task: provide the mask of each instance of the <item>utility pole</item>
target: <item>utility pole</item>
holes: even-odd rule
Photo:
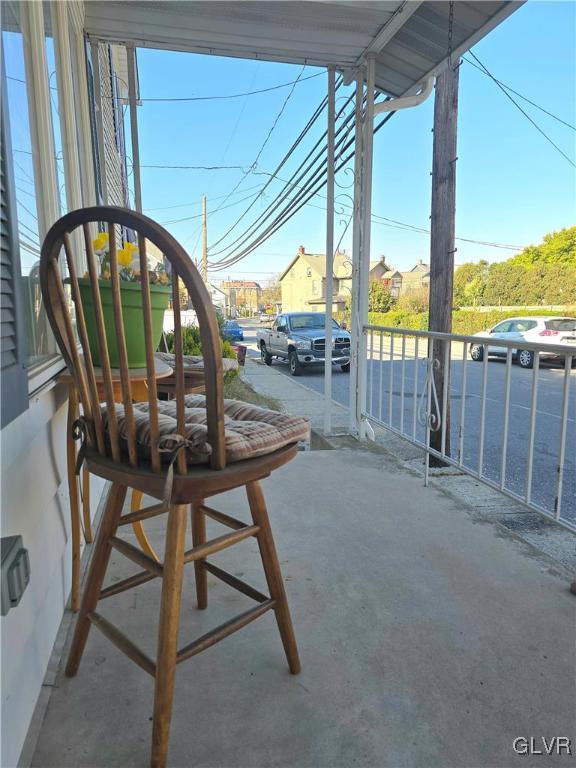
[[[455,242],[455,208],[459,66],[449,61],[448,67],[436,78],[434,116],[431,217],[430,285],[429,300],[429,330],[444,333],[452,332],[452,309]],[[430,434],[430,446],[436,450],[450,454],[450,343],[436,341],[433,345],[433,358],[440,360],[440,367],[433,370],[442,424],[441,429]],[[444,462],[430,455],[430,465],[442,466]],[[445,389],[447,393],[445,412],[441,413]],[[438,416],[432,404],[433,415]]]
[[[208,284],[208,276],[207,253],[207,223],[206,200],[206,196],[203,194],[202,199],[203,228],[202,235],[203,240],[202,251],[202,276],[205,284]]]

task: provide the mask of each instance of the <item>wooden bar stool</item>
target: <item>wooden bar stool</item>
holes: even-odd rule
[[[80,396],[84,442],[81,449],[89,470],[112,483],[98,533],[65,672],[72,678],[77,672],[92,624],[155,680],[151,765],[155,768],[166,766],[176,665],[208,648],[273,609],[291,674],[300,672],[300,663],[281,573],[260,481],[296,456],[299,441],[309,437],[309,424],[305,419],[283,415],[240,402],[223,400],[222,362],[217,322],[207,289],[185,251],[167,231],[143,215],[115,207],[96,207],[70,212],[49,230],[42,248],[40,276],[43,298],[50,324]],[[134,403],[124,328],[124,312],[116,242],[121,227],[137,232],[141,278],[142,322],[146,353],[147,403]],[[151,297],[146,249],[147,239],[160,249],[171,269],[175,332],[175,399],[168,401],[157,400]],[[177,645],[184,564],[194,562],[198,608],[207,608],[207,572],[252,598],[257,605],[179,649]],[[98,602],[156,578],[163,578],[156,659],[152,659],[97,612]],[[205,395],[185,395],[178,279],[185,285],[198,318],[204,358]],[[251,537],[257,540],[269,592],[268,596],[207,560],[211,555]],[[124,525],[163,514],[167,521],[164,559],[160,563],[118,535]],[[94,224],[105,225],[109,239],[109,262],[113,309],[113,329],[105,325],[97,263],[92,243]],[[245,487],[253,523],[248,525],[206,504],[207,499],[237,487]],[[85,306],[79,285],[70,234],[80,226],[84,232],[92,305]],[[112,548],[134,562],[141,569],[127,578],[102,588]],[[101,403],[86,323],[87,312],[94,312],[105,399]],[[122,510],[128,487],[152,496],[158,503],[123,515]],[[114,338],[118,350],[122,404],[116,403],[109,356],[109,341]],[[63,249],[67,266],[80,352],[58,256]],[[232,531],[206,541],[206,515]],[[192,548],[186,549],[187,506],[191,504]]]

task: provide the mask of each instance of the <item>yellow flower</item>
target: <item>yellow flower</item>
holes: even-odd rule
[[[102,231],[93,241],[93,247],[95,251],[101,251],[105,249],[108,244],[108,233]]]
[[[133,243],[129,241],[125,241],[124,244],[124,249],[127,250],[132,253],[138,250],[138,247]]]
[[[132,262],[132,250],[125,247],[118,251],[117,255],[119,264],[124,267],[130,267]]]

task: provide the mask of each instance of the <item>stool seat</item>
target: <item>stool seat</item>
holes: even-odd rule
[[[277,450],[254,459],[234,462],[222,470],[216,472],[205,464],[189,467],[186,474],[174,474],[172,483],[171,500],[172,504],[190,504],[196,500],[210,497],[252,482],[258,481],[268,476],[276,469],[287,463],[295,457],[298,451],[298,443],[291,443]],[[130,479],[130,487],[159,500],[163,498],[166,486],[167,466],[160,472],[154,472],[150,463],[143,462],[137,467],[131,467],[128,463],[122,464],[103,456],[96,451],[88,448],[85,455],[85,461],[90,472],[106,480],[123,485]]]
[[[240,401],[224,399],[224,427],[226,464],[266,455],[290,444],[309,439],[310,425],[306,418],[284,414]],[[200,464],[207,463],[212,452],[212,447],[209,442],[205,395],[186,395],[184,399],[184,410],[187,464]],[[169,462],[173,451],[182,439],[178,433],[177,418],[177,401],[158,401],[157,402],[158,416],[158,433],[162,448],[161,457],[164,463]],[[151,438],[150,419],[150,403],[134,403],[133,414],[137,446],[139,455],[149,459]],[[120,439],[124,441],[123,450],[127,452],[126,436],[127,432],[127,422],[124,408],[116,404],[115,411]],[[108,406],[102,406],[102,419],[107,434],[109,429]]]

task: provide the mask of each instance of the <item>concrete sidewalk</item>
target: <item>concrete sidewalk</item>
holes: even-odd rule
[[[280,401],[283,410],[288,413],[305,416],[310,419],[313,429],[322,432],[324,423],[324,399],[323,395],[298,382],[297,378],[285,376],[272,366],[267,366],[258,359],[247,358],[245,366],[241,374],[243,379],[247,382],[260,394],[267,395]],[[334,432],[347,432],[349,424],[348,409],[333,401],[332,406],[332,423]]]
[[[516,765],[561,766],[572,763],[569,757],[516,756],[512,743],[517,737],[574,736],[574,601],[564,581],[531,549],[493,527],[478,523],[438,489],[424,488],[420,480],[390,457],[358,448],[304,452],[264,483],[303,663],[301,676],[289,676],[273,617],[270,613],[213,648],[178,667],[169,766],[256,768],[291,765],[298,768],[401,767],[505,768]],[[77,678],[57,674],[33,761],[38,768],[105,768],[149,765],[153,682],[93,628]],[[152,656],[155,649],[160,584],[158,580],[100,603],[99,610]],[[181,645],[250,606],[247,598],[210,577],[208,611],[195,610],[193,567],[186,569]],[[256,543],[250,540],[216,556],[218,564],[265,591]],[[236,490],[214,499],[213,507],[246,519],[246,499]],[[114,551],[109,582],[128,576],[135,568]],[[162,552],[164,518],[145,523],[155,546]],[[223,530],[209,520],[209,534],[218,535]]]

